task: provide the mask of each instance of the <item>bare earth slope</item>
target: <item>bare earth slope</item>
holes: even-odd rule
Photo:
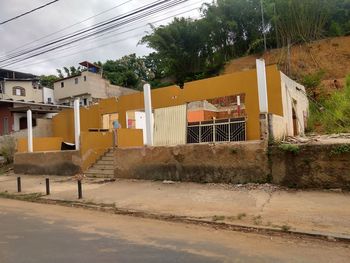
[[[291,69],[288,74],[299,81],[306,75],[318,72],[319,70],[323,70],[325,73],[323,80],[325,85],[331,88],[335,79],[342,85],[347,75],[350,74],[350,36],[345,37],[341,37],[325,39],[308,44],[293,46],[291,50],[291,59],[290,63]],[[255,59],[260,57],[264,58],[267,64],[278,64],[281,71],[288,73],[287,72],[287,51],[286,47],[281,49],[275,49],[267,52],[262,55],[257,54],[244,57],[233,60],[226,65],[224,71],[225,74],[255,68]]]

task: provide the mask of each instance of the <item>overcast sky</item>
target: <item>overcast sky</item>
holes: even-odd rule
[[[0,26],[0,60],[9,52],[17,48],[25,49],[39,45],[56,38],[116,16],[132,11],[136,8],[156,0],[61,0],[49,6],[30,14]],[[56,74],[56,69],[65,66],[78,66],[79,62],[87,60],[92,62],[97,61],[104,61],[108,59],[117,59],[125,55],[133,53],[140,55],[147,55],[151,50],[143,45],[138,45],[138,41],[150,30],[149,22],[157,26],[169,23],[174,15],[185,12],[182,16],[196,18],[200,17],[199,8],[204,2],[212,2],[212,0],[188,0],[187,2],[132,24],[127,25],[110,33],[94,39],[84,40],[67,47],[60,51],[56,50],[22,62],[7,67],[5,68],[36,74]],[[51,0],[13,0],[9,1],[0,1],[0,21],[3,21],[51,1]],[[26,44],[80,22],[90,17],[107,10],[116,7],[110,11],[81,23],[63,31],[28,45]],[[163,21],[155,23],[158,19]]]

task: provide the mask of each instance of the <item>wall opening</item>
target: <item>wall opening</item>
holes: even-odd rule
[[[236,95],[228,96],[188,103],[187,108],[187,143],[202,143],[219,142],[242,141],[246,141],[246,123],[245,100],[245,94],[238,94]]]

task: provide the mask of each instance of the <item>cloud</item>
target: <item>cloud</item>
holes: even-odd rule
[[[70,47],[66,47],[61,51],[57,50],[7,67],[8,68],[36,74],[56,74],[56,68],[60,68],[66,66],[76,65],[80,62],[85,60],[92,61],[104,61],[108,59],[116,59],[131,53],[135,53],[138,55],[145,55],[152,51],[143,45],[137,45],[138,42],[149,28],[148,24],[160,19],[164,19],[178,13],[184,12],[200,6],[203,2],[212,2],[208,0],[190,0],[185,3],[157,15],[145,18],[142,22],[128,25],[121,29],[110,33],[95,39],[87,39],[74,44]],[[23,17],[0,27],[1,42],[0,43],[0,57],[16,48],[71,25],[104,11],[126,1],[104,0],[62,0],[50,6]],[[148,3],[154,2],[154,0],[131,0],[131,1],[102,15],[98,16],[83,23],[22,48],[29,48],[53,39],[62,37],[64,35],[95,24],[118,15],[124,14]],[[31,1],[21,0],[11,0],[11,4],[5,1],[0,1],[0,16],[2,20],[8,19],[33,8],[39,6],[48,2],[48,0],[35,0]],[[194,10],[182,15],[188,17],[199,17],[199,10]],[[168,23],[172,19],[168,19],[156,24],[157,25]],[[132,30],[134,27],[144,27]]]

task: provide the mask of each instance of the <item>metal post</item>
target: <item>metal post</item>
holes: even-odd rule
[[[82,185],[81,180],[76,181],[78,182],[78,199],[82,199]]]
[[[28,136],[27,136],[28,138],[28,152],[33,152],[33,138],[32,121],[32,112],[29,108],[29,110],[27,110],[27,128],[28,134],[27,132]]]
[[[46,195],[50,195],[50,185],[49,178],[46,178]]]
[[[74,101],[74,120],[75,136],[75,140],[76,150],[79,150],[80,148],[80,99],[78,98],[77,97]]]
[[[21,192],[21,177],[17,177],[17,188],[18,192]]]

